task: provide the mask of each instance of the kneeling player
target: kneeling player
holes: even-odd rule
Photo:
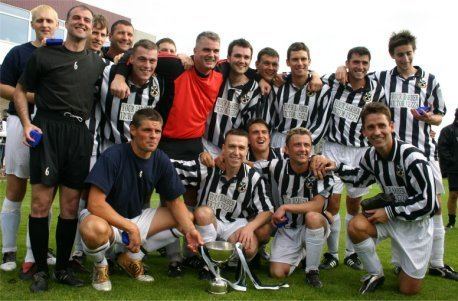
[[[348,229],[349,235],[362,262],[364,267],[369,274],[363,278],[363,285],[360,289],[361,293],[371,292],[384,283],[383,269],[375,250],[374,238],[378,241],[391,237],[392,253],[397,252],[399,261],[395,263],[400,266],[402,270],[399,274],[400,292],[406,294],[415,294],[420,291],[422,281],[428,268],[428,262],[431,252],[433,240],[433,225],[431,217],[438,209],[435,193],[434,178],[430,164],[421,151],[413,146],[393,137],[394,125],[391,121],[391,114],[389,108],[380,103],[372,103],[366,105],[361,114],[363,125],[363,133],[372,145],[361,159],[358,168],[353,168],[340,164],[336,171],[343,181],[362,187],[378,182],[386,194],[392,193],[396,200],[388,205],[383,205],[377,209],[365,211],[365,215],[359,214],[351,220]]]
[[[279,228],[271,245],[270,273],[273,277],[283,278],[292,273],[302,260],[307,249],[306,264],[306,282],[315,288],[323,287],[319,277],[318,266],[324,243],[330,231],[329,219],[332,219],[331,215],[327,216],[325,210],[325,203],[331,192],[334,182],[332,174],[325,175],[324,180],[318,180],[313,174],[309,167],[309,160],[312,150],[312,140],[310,131],[304,128],[296,128],[289,131],[286,137],[285,153],[290,157],[285,160],[274,159],[270,161],[260,161],[255,163],[255,167],[260,168],[267,178],[273,189],[278,188],[279,202],[271,222]]]
[[[115,145],[106,150],[99,158],[85,182],[91,185],[87,210],[83,210],[80,216],[80,232],[83,240],[85,253],[95,261],[93,280],[93,287],[98,290],[111,291],[111,283],[108,277],[108,266],[105,256],[105,252],[116,245],[125,244],[128,251],[118,257],[118,264],[135,279],[148,282],[153,281],[152,277],[144,274],[143,266],[141,260],[144,254],[140,249],[140,245],[147,251],[152,251],[169,243],[175,239],[179,233],[174,227],[179,227],[180,231],[185,234],[192,249],[202,242],[201,236],[194,227],[191,214],[179,197],[185,191],[169,159],[162,151],[157,149],[162,130],[162,117],[151,108],[138,110],[134,115],[130,127],[132,141],[128,143]],[[146,198],[150,198],[153,188],[167,201],[167,208],[148,209],[141,211]],[[128,242],[122,239],[123,232],[128,234]]]

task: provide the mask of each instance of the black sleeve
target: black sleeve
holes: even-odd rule
[[[156,69],[156,73],[161,76],[165,78],[167,80],[174,80],[178,77],[185,71],[183,66],[179,58],[175,56],[165,55],[164,56],[160,56],[158,57],[158,61]]]
[[[453,153],[453,144],[451,143],[455,137],[453,137],[453,131],[451,131],[452,127],[445,127],[441,132],[439,137],[438,144],[438,151],[441,165],[445,166],[449,165],[453,165],[454,160]]]
[[[41,71],[38,60],[38,56],[37,55],[38,51],[35,51],[32,55],[27,64],[27,65],[18,82],[22,85],[23,85],[26,90],[30,92],[35,92],[39,82]]]
[[[131,49],[127,51],[126,51],[120,60],[117,65],[116,71],[116,75],[117,74],[123,75],[126,79],[127,78],[131,71],[131,67],[128,63],[129,58],[132,54],[132,50]]]

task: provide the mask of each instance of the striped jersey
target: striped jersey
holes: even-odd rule
[[[396,218],[407,221],[419,220],[428,218],[434,214],[439,208],[436,198],[435,185],[433,173],[430,165],[427,159],[421,151],[412,145],[397,139],[393,138],[393,146],[391,151],[387,158],[383,158],[376,152],[374,147],[370,147],[360,161],[359,167],[355,168],[340,164],[336,172],[344,182],[350,183],[357,187],[366,187],[376,182],[381,186],[383,191],[388,194],[392,193],[396,199],[395,204],[385,207],[385,210],[390,219]]]
[[[270,147],[269,148],[269,152],[268,156],[267,161],[270,161],[274,159],[281,159],[288,155],[286,155],[283,151],[283,148],[277,147],[278,148]],[[247,157],[247,160],[253,162],[259,161],[261,160],[256,160],[255,156],[250,147]]]
[[[367,103],[376,102],[385,102],[385,96],[384,90],[381,84],[367,76],[365,78],[365,87],[355,90],[348,84],[344,85],[335,80],[335,73],[328,78],[324,77],[323,81],[327,83],[331,88],[331,115],[326,136],[327,141],[347,146],[360,147],[366,147],[370,145],[362,133],[362,122],[360,115],[362,110]]]
[[[176,170],[181,180],[184,185],[198,186],[198,206],[206,205],[212,208],[216,218],[223,222],[232,222],[239,218],[250,218],[256,216],[259,212],[273,211],[273,207],[269,196],[266,192],[266,182],[257,171],[246,164],[242,165],[237,175],[227,181],[223,171],[216,167],[212,168],[206,167],[197,160],[191,161],[184,161],[172,160]]]
[[[226,78],[223,89],[221,89],[214,106],[213,111],[208,117],[206,125],[206,129],[204,137],[209,141],[220,148],[221,148],[224,142],[225,134],[230,130],[234,128],[246,128],[248,121],[256,116],[256,110],[259,97],[261,96],[260,89],[257,82],[253,79],[249,80],[246,84],[239,86],[231,86],[229,78]]]
[[[263,119],[269,126],[271,130],[272,129],[274,125],[274,121],[273,119],[275,115],[275,108],[274,104],[278,90],[277,86],[272,85],[270,93],[266,96],[261,95],[259,99],[258,104],[256,109],[256,113],[255,118],[259,118]]]
[[[274,102],[274,125],[273,130],[285,134],[291,129],[298,127],[304,127],[310,130],[312,134],[312,141],[315,146],[325,133],[326,127],[329,121],[330,115],[330,97],[331,91],[328,85],[324,85],[320,91],[316,92],[311,92],[307,91],[307,84],[301,88],[294,87],[290,76],[283,85],[279,89]]]
[[[279,208],[282,204],[298,204],[307,202],[313,200],[314,196],[321,195],[327,199],[332,192],[332,188],[334,184],[334,180],[332,174],[326,175],[323,180],[318,180],[310,170],[304,173],[300,174],[295,173],[290,164],[290,160],[274,159],[271,161],[259,161],[255,163],[255,167],[267,178],[272,189],[277,190],[272,194],[279,196],[274,199],[275,208]],[[285,228],[296,228],[305,224],[304,215],[287,212],[288,222]],[[326,201],[321,212],[326,211]]]
[[[103,78],[100,90],[100,108],[101,112],[100,129],[102,138],[101,151],[103,151],[113,144],[118,144],[127,142],[131,140],[129,126],[135,112],[144,108],[155,108],[160,100],[161,93],[161,89],[158,77],[154,76],[142,87],[138,87],[128,80],[128,82],[131,94],[127,98],[121,99],[112,95],[110,91],[110,86],[115,74],[116,67],[109,66],[104,69]]]
[[[392,119],[395,125],[395,131],[398,138],[411,144],[422,150],[427,158],[437,160],[436,147],[436,141],[429,136],[431,125],[422,121],[415,119],[410,111],[412,109],[416,109],[421,106],[430,106],[433,113],[438,114],[445,115],[446,109],[440,86],[435,76],[427,72],[416,66],[417,72],[413,75],[405,79],[399,74],[396,67],[390,71],[375,72],[374,77],[384,86],[388,105],[391,109]]]

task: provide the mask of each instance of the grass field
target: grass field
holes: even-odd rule
[[[250,285],[246,293],[230,291],[227,295],[217,296],[206,293],[207,282],[198,280],[196,271],[186,270],[183,278],[175,279],[167,278],[167,260],[155,253],[149,255],[147,262],[151,269],[149,273],[155,277],[155,282],[147,284],[138,282],[119,272],[111,276],[113,287],[112,291],[107,293],[95,291],[90,284],[90,275],[83,275],[87,285],[78,289],[69,287],[52,282],[48,292],[33,295],[29,293],[29,283],[19,280],[17,270],[9,273],[0,272],[0,300],[22,300],[26,299],[45,300],[124,300],[131,299],[142,300],[146,299],[163,300],[254,300],[347,300],[351,299],[364,300],[397,300],[401,299],[418,300],[453,300],[458,299],[458,287],[457,282],[429,276],[425,278],[422,292],[414,297],[405,297],[397,292],[397,280],[389,263],[390,256],[389,241],[384,241],[376,248],[385,268],[386,281],[383,287],[373,294],[362,296],[358,294],[359,280],[364,273],[351,270],[342,264],[332,271],[325,271],[320,274],[324,285],[323,289],[312,289],[304,283],[304,272],[297,270],[288,280],[290,288],[274,291],[264,291],[256,290]],[[22,217],[18,242],[18,265],[23,260],[25,253],[25,236],[27,224],[27,216],[30,210],[30,191],[28,191],[22,209]],[[458,229],[454,229],[446,233],[446,262],[458,268]],[[56,218],[58,214],[58,202],[54,202],[53,211],[54,215],[50,240],[50,247],[55,248],[56,244],[54,238]],[[275,283],[267,275],[268,264],[263,262],[261,268],[255,272],[267,283]],[[5,182],[0,180],[0,199],[2,203],[5,193]],[[343,259],[344,241],[342,232],[340,248],[341,262]],[[154,206],[158,201],[155,194],[152,201]],[[341,216],[345,216],[345,208],[341,208]],[[377,193],[379,189],[373,188],[371,194]],[[446,208],[446,195],[443,200],[443,207]],[[227,274],[228,279],[232,279],[233,275]],[[342,229],[344,229],[344,218],[342,218]],[[444,222],[448,221],[444,212]],[[89,262],[86,267],[91,268]]]

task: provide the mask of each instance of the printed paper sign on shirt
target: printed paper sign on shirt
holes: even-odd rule
[[[393,93],[390,93],[390,103],[391,107],[398,108],[408,108],[415,109],[419,107],[420,103],[420,95],[412,93],[391,92]]]
[[[153,108],[153,106],[143,105],[138,105],[126,103],[122,103],[121,105],[119,117],[119,120],[124,121],[132,121],[132,118],[136,111],[137,111],[144,108]]]
[[[294,104],[290,104],[286,103],[284,104],[283,105],[283,116],[284,118],[288,118],[305,121],[308,120],[308,107],[304,105]]]
[[[237,203],[235,201],[228,197],[224,195],[211,192],[209,194],[208,201],[207,205],[211,208],[212,208],[215,214],[217,209],[221,209],[223,211],[229,212],[233,212],[235,208]]]
[[[355,123],[358,122],[362,109],[354,105],[345,102],[338,99],[336,99],[334,103],[333,109],[332,113],[337,116],[348,120]]]
[[[221,98],[219,97],[216,102],[214,111],[219,114],[225,115],[231,117],[235,117],[238,115],[239,109],[239,105],[238,103],[234,101],[232,102],[226,99]]]
[[[397,202],[401,202],[405,201],[408,197],[408,194],[405,187],[399,186],[388,186],[384,189],[387,194],[391,193],[394,195]]]

